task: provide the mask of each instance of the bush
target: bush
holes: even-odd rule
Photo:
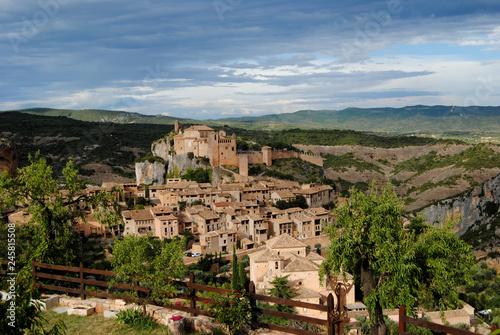
[[[148,315],[144,315],[139,309],[127,309],[129,310],[124,310],[117,314],[117,319],[118,323],[126,324],[130,326],[136,330],[142,330],[149,331],[155,329],[158,325],[153,318]]]

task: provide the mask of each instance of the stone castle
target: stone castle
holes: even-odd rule
[[[248,164],[265,164],[271,167],[273,159],[288,158],[298,158],[313,164],[323,167],[323,158],[318,155],[313,155],[284,150],[274,150],[269,146],[262,147],[261,151],[243,152],[238,153],[236,143],[236,139],[235,135],[228,137],[224,131],[217,132],[213,129],[204,125],[198,125],[182,130],[180,125],[176,120],[175,129],[176,134],[174,137],[174,149],[176,154],[187,154],[190,152],[197,157],[205,157],[209,159],[211,167],[219,167],[223,165],[231,165],[239,167],[239,174],[243,176],[248,176]]]

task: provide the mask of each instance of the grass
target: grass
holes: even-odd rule
[[[43,327],[47,330],[57,323],[61,320],[64,322],[67,328],[66,334],[71,335],[86,335],[90,334],[95,335],[134,335],[139,332],[126,324],[119,324],[116,319],[109,319],[105,318],[101,315],[96,314],[86,317],[78,316],[74,315],[60,314],[50,311],[48,311],[43,313],[44,318],[49,322]],[[148,331],[140,331],[141,334],[156,335],[173,334],[168,331],[168,327],[159,324],[154,330]],[[201,335],[205,333],[191,333],[194,335]]]

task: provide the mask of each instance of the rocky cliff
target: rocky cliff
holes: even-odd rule
[[[135,165],[136,179],[137,185],[143,184],[146,185],[150,184],[157,185],[161,185],[165,183],[165,165],[164,163],[144,161],[145,162],[136,163]]]
[[[460,196],[441,201],[424,209],[421,213],[425,215],[426,219],[430,222],[434,223],[443,221],[449,215],[460,215],[461,219],[456,226],[456,230],[457,234],[474,247],[476,251],[482,251],[492,258],[498,258],[497,254],[500,247],[500,175],[499,175],[485,182]]]
[[[17,173],[18,163],[19,165],[18,155],[17,151],[12,141],[4,138],[0,138],[0,173],[7,171],[10,177],[14,177]]]

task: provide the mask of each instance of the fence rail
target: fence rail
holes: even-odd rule
[[[444,325],[420,319],[410,317],[406,316],[406,309],[403,304],[399,309],[399,335],[412,335],[406,332],[406,325],[409,324],[432,330],[439,331],[447,334],[458,335],[476,335],[478,334],[470,331]],[[493,325],[491,331],[498,329],[498,325]]]
[[[342,334],[344,324],[349,322],[341,304],[334,306],[332,293],[328,296],[326,305],[316,304],[272,297],[255,293],[255,284],[251,281],[246,294],[255,310],[253,321],[264,327],[274,330],[300,335],[318,335],[318,333],[269,323],[258,322],[255,317],[256,314],[267,315],[326,327],[328,335],[332,335],[336,332]],[[117,272],[84,268],[82,263],[77,267],[48,264],[37,262],[31,262],[31,272],[34,279],[43,289],[80,295],[81,299],[86,299],[87,296],[94,296],[104,298],[121,299],[135,303],[139,299],[126,295],[109,293],[109,289],[131,290],[133,288],[139,292],[148,293],[150,288],[137,285],[118,283],[111,283],[103,280],[89,279],[86,275],[90,274],[111,277],[115,277]],[[231,290],[214,287],[195,283],[194,273],[189,273],[189,281],[174,281],[176,285],[185,287],[189,290],[189,294],[174,294],[171,299],[182,299],[188,301],[188,306],[181,306],[173,304],[166,304],[141,297],[139,301],[160,306],[174,310],[182,311],[196,315],[213,316],[209,311],[199,308],[198,302],[204,302],[206,298],[197,296],[195,292],[209,292],[221,294],[231,294]],[[256,301],[287,305],[294,307],[305,308],[325,312],[326,320],[297,314],[286,313],[273,310],[264,309],[256,307]],[[46,279],[64,283],[70,283],[78,287],[71,287],[40,282],[38,279]],[[102,287],[107,291],[92,291],[86,289],[86,285]],[[77,276],[69,276],[70,272]],[[0,275],[6,272],[0,270]],[[2,265],[8,262],[1,261]],[[64,272],[59,274],[53,272]]]

